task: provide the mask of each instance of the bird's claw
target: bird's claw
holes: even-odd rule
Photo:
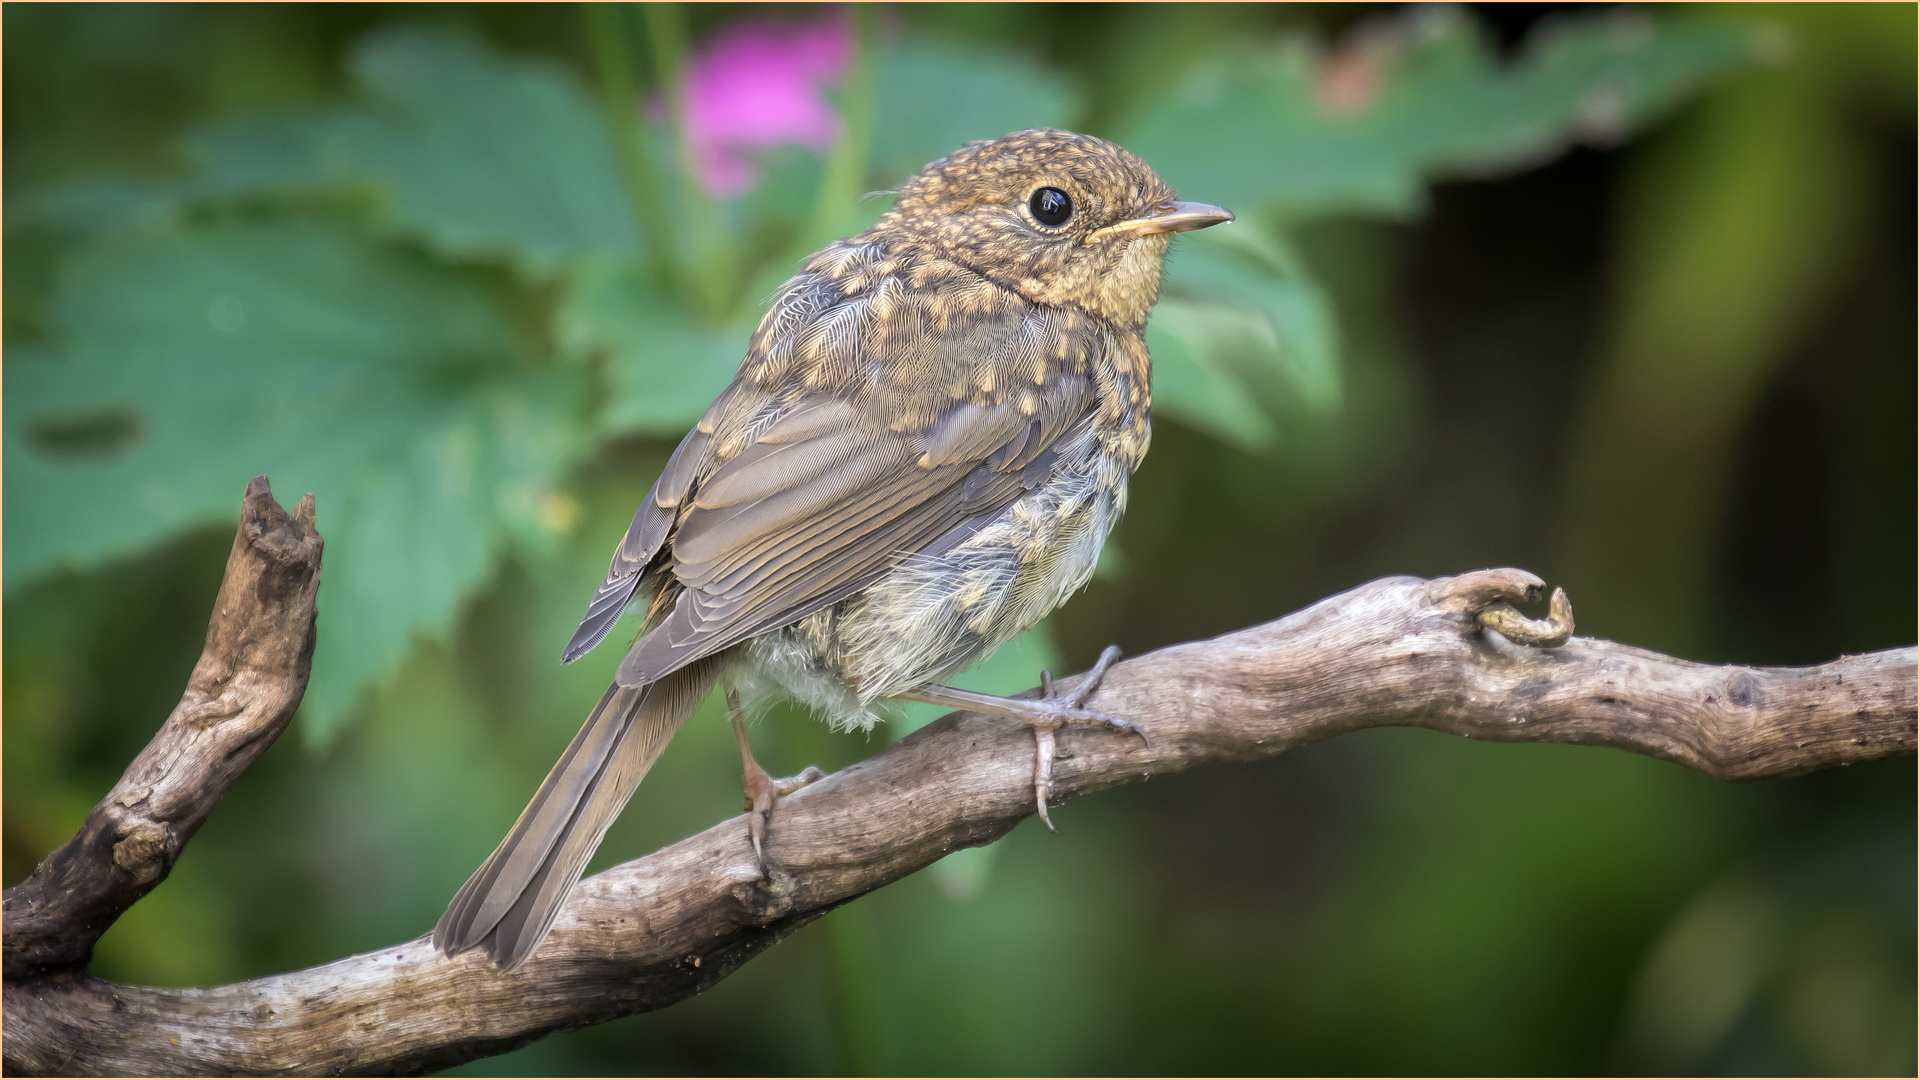
[[[765,859],[764,848],[770,812],[779,798],[823,778],[825,774],[817,767],[810,765],[794,776],[783,778],[772,777],[756,765],[751,769],[743,770],[743,787],[750,839],[754,850],[755,860],[763,880],[770,878],[770,872]]]
[[[1069,724],[1103,726],[1115,731],[1134,734],[1142,740],[1143,746],[1151,746],[1146,731],[1134,722],[1085,708],[1085,703],[1097,690],[1107,670],[1121,655],[1117,646],[1108,646],[1095,665],[1072,691],[1064,695],[1056,695],[1050,670],[1041,672],[1042,697],[1037,703],[1036,714],[1024,720],[1034,731],[1036,746],[1034,782],[1038,815],[1051,832],[1058,833],[1049,816],[1048,803],[1053,791],[1052,765],[1057,755],[1055,733],[1059,727]]]
[[[1033,729],[1036,745],[1036,760],[1034,772],[1034,782],[1038,815],[1050,832],[1057,834],[1058,830],[1051,821],[1048,808],[1048,801],[1052,793],[1052,764],[1055,757],[1055,727],[1035,725]]]

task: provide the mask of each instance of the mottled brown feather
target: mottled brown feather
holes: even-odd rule
[[[890,277],[891,305],[878,314],[868,305],[836,303],[805,327],[778,377],[766,378],[779,338],[759,337],[763,354],[749,357],[742,370],[762,377],[735,387],[741,403],[760,400],[778,405],[761,410],[731,409],[735,416],[772,416],[755,434],[727,431],[724,416],[715,441],[728,456],[712,455],[684,501],[667,547],[668,571],[681,595],[671,612],[636,645],[620,668],[619,683],[635,686],[831,603],[982,514],[1002,509],[1032,485],[1022,472],[1090,408],[1093,382],[1084,368],[1099,344],[1072,338],[1097,332],[1094,322],[1036,311],[998,289],[925,290]],[[824,264],[858,274],[870,274],[874,253],[864,250]],[[936,335],[926,329],[956,294],[968,310]],[[910,370],[890,363],[903,353],[917,358]],[[1052,372],[1036,382],[1032,373],[1050,358]]]

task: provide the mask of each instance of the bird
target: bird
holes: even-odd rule
[[[1151,366],[1144,336],[1172,235],[1235,220],[1218,206],[1180,200],[1144,160],[1103,138],[1043,127],[967,144],[906,180],[874,226],[815,252],[773,296],[733,380],[676,447],[634,516],[561,659],[570,664],[603,640],[630,607],[645,617],[605,694],[501,843],[457,893],[432,932],[435,948],[447,957],[483,948],[501,970],[516,970],[543,941],[596,846],[680,725],[717,683],[722,685],[740,754],[750,844],[765,878],[768,817],[777,799],[822,776],[817,768],[774,779],[749,748],[740,695],[789,695],[841,730],[870,729],[890,701],[918,701],[1014,718],[1033,730],[1035,804],[1048,827],[1055,730],[1071,723],[1147,738],[1138,725],[1084,707],[1119,650],[1111,647],[1071,694],[1056,694],[1044,672],[1041,698],[1007,698],[955,689],[944,682],[1034,624],[1087,583],[1150,442]]]

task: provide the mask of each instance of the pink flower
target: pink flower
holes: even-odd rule
[[[797,144],[819,154],[829,149],[840,130],[840,121],[824,92],[843,73],[849,55],[849,26],[844,12],[836,11],[808,23],[789,24],[749,21],[729,25],[696,54],[685,73],[686,131],[697,179],[712,194],[732,197],[751,189],[758,179],[753,160],[755,153],[783,144]]]

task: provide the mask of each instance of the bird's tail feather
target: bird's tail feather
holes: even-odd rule
[[[434,929],[435,948],[450,956],[484,945],[502,970],[514,970],[540,944],[607,829],[674,734],[710,688],[718,675],[718,659],[705,659],[639,688],[611,686],[502,842],[458,892]]]

